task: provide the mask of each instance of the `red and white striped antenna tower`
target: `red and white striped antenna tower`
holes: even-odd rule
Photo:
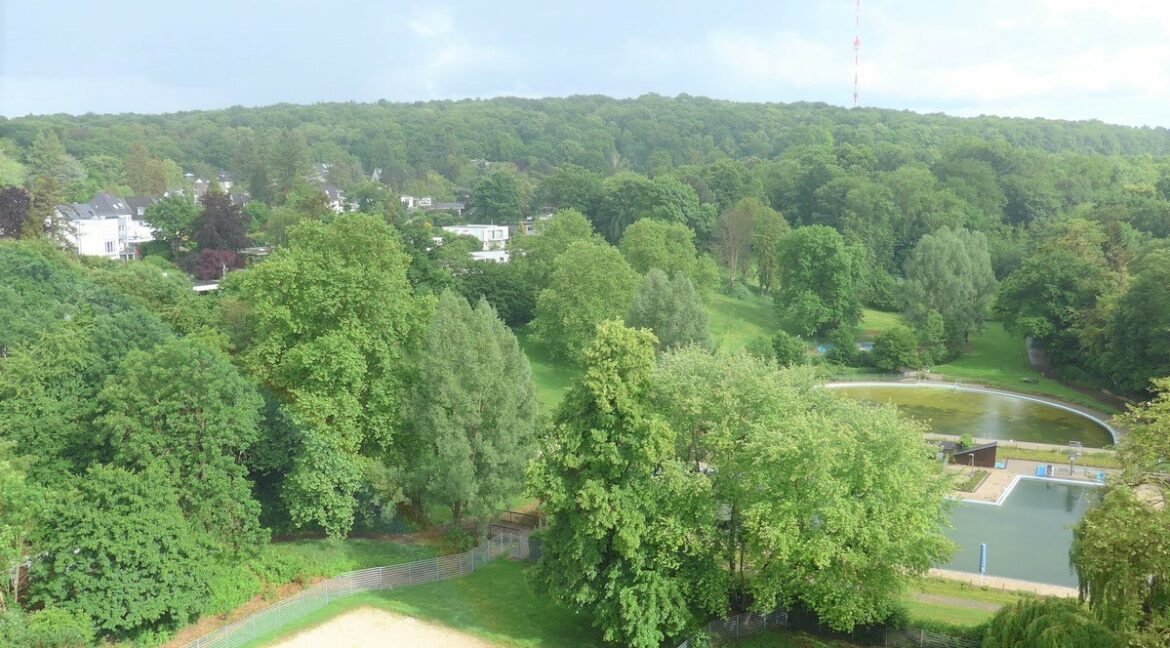
[[[861,47],[860,30],[860,12],[861,0],[856,0],[855,9],[855,38],[853,43],[854,51],[854,76],[853,99],[853,106],[857,107],[859,103],[859,55]]]

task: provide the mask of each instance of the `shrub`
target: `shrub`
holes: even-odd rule
[[[1012,606],[1003,608],[992,620],[983,644],[983,648],[1120,648],[1123,644],[1112,632],[1102,625],[1075,599],[1048,598],[1024,599]]]
[[[896,371],[904,367],[909,368],[916,368],[920,366],[917,350],[917,340],[914,332],[906,326],[897,325],[879,335],[875,340],[871,356],[874,366],[885,371]]]
[[[808,353],[804,341],[798,337],[781,330],[776,333],[771,340],[771,349],[778,366],[792,366],[806,364],[808,360]]]
[[[93,625],[88,617],[81,613],[72,613],[64,609],[50,607],[27,615],[24,625],[23,642],[15,644],[32,648],[85,648],[93,643],[95,634]]]

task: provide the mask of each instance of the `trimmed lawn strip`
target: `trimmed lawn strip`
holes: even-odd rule
[[[537,397],[543,411],[550,414],[556,409],[572,381],[580,375],[580,370],[566,361],[552,357],[546,348],[531,338],[531,333],[526,326],[514,330],[518,342],[528,358],[530,364]]]
[[[1015,459],[1060,465],[1068,465],[1068,452],[1049,450],[1026,449],[1005,445],[998,445],[998,456],[1009,459]],[[1079,454],[1075,464],[1079,467],[1086,467],[1120,469],[1123,467],[1116,453],[1090,452]]]

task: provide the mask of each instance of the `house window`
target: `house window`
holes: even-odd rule
[[[108,254],[113,254],[115,251],[115,243],[111,241],[105,241],[105,252]]]

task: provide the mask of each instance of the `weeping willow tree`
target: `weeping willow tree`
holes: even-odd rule
[[[1078,602],[1071,599],[1041,598],[1018,600],[1015,605],[1001,609],[993,619],[983,643],[983,648],[1120,648],[1125,644]]]
[[[1170,644],[1170,510],[1167,505],[1167,496],[1170,492],[1170,390],[1170,378],[1154,381],[1155,396],[1151,401],[1133,409],[1120,420],[1131,430],[1123,441],[1120,450],[1126,470],[1109,488],[1100,506],[1089,511],[1075,530],[1070,557],[1080,580],[1081,595],[1097,618],[1110,628],[1123,634],[1131,646],[1165,647]]]

